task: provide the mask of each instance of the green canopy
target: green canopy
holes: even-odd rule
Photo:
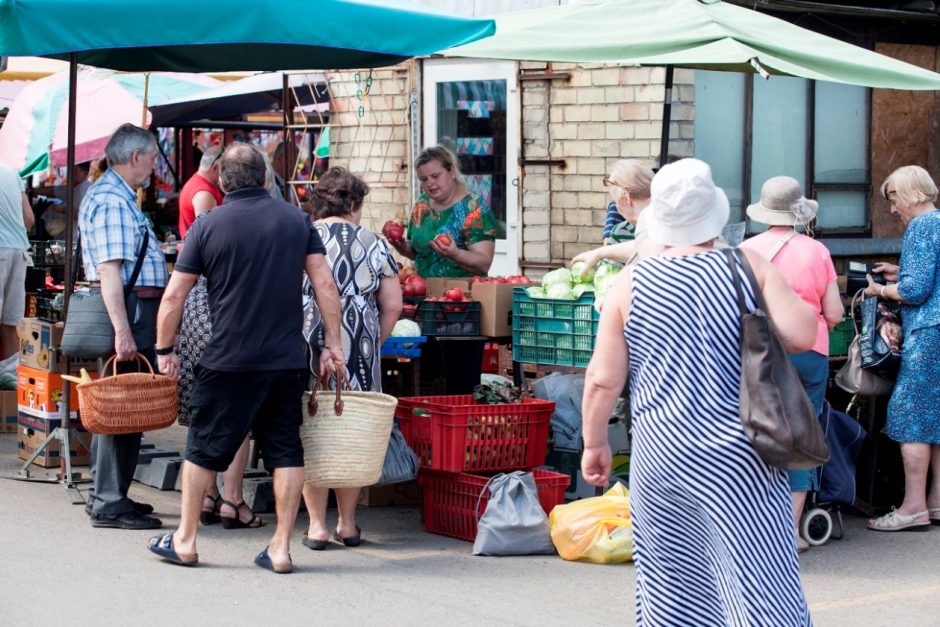
[[[446,56],[541,61],[669,66],[697,69],[752,72],[800,77],[869,87],[920,90],[940,89],[940,75],[877,53],[804,29],[774,17],[717,0],[595,0],[496,16],[497,32],[493,37],[448,50]]]
[[[183,72],[362,68],[392,65],[410,57],[438,52],[454,45],[467,43],[495,32],[492,20],[457,18],[416,8],[414,4],[390,0],[202,0],[0,0],[0,56],[38,56],[68,59],[74,51],[78,63],[125,71],[179,71]]]

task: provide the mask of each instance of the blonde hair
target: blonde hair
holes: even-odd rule
[[[881,187],[881,194],[890,201],[887,188],[891,182],[895,185],[895,204],[904,207],[912,207],[926,202],[935,203],[938,196],[938,188],[927,171],[915,164],[898,168],[888,176]]]
[[[651,168],[636,160],[624,159],[614,163],[608,180],[626,191],[635,198],[644,199],[651,197],[650,187],[654,174]]]
[[[448,148],[442,145],[436,145],[425,149],[420,153],[416,159],[414,164],[415,170],[433,161],[438,161],[447,170],[453,173],[458,182],[463,183],[463,178],[458,159],[454,153]]]

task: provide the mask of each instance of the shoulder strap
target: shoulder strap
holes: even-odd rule
[[[144,227],[143,239],[141,247],[138,254],[132,274],[128,283],[124,288],[124,295],[126,299],[134,288],[141,270],[143,261],[146,254],[149,242],[149,228]]]
[[[780,251],[796,234],[796,229],[792,230],[779,240],[766,256],[766,259],[771,262]]]
[[[738,301],[740,314],[743,316],[748,313],[738,271],[735,262],[735,257],[741,257],[744,255],[736,255],[733,249],[727,248],[722,250],[726,257],[732,277],[732,281],[736,292]]]

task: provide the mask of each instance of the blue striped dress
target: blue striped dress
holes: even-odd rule
[[[718,250],[690,256],[648,258],[633,267],[633,303],[624,333],[629,347],[633,422],[633,448],[630,479],[632,516],[634,522],[638,625],[811,625],[800,578],[786,474],[763,463],[743,432],[738,413],[740,376],[739,311],[726,257]],[[748,305],[753,308],[753,292],[741,273]]]

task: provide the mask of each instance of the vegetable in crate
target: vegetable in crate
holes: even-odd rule
[[[501,404],[520,403],[527,394],[520,388],[510,384],[498,382],[492,382],[478,385],[473,388],[473,398],[478,402],[486,404]]]

